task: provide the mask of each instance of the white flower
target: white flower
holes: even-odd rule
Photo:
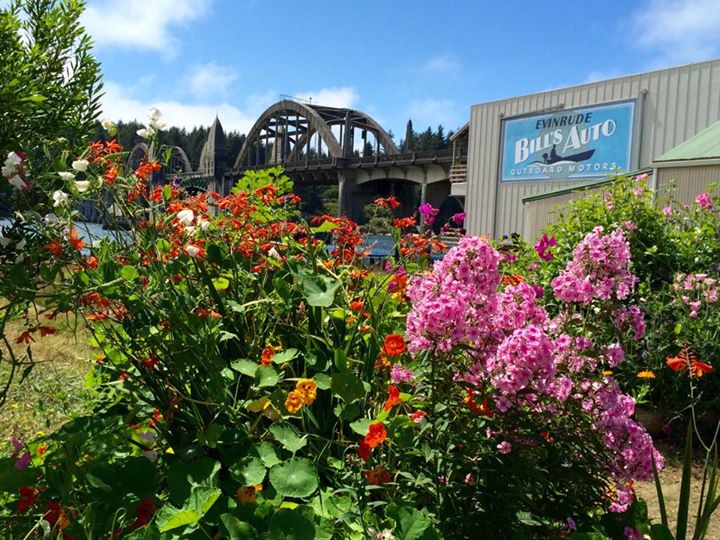
[[[73,161],[72,166],[72,168],[79,172],[86,172],[89,162],[84,159],[80,159],[82,160],[77,160]]]
[[[84,181],[77,181],[75,182],[75,186],[78,192],[82,193],[88,190],[90,186],[90,182],[86,180]]]
[[[192,244],[188,244],[186,247],[186,250],[189,256],[194,257],[196,257],[200,252],[200,248]]]
[[[154,135],[156,131],[151,127],[149,126],[145,128],[142,128],[136,131],[137,135],[143,138],[147,139]]]
[[[104,120],[100,123],[104,129],[109,132],[114,130],[118,127],[117,126],[113,121],[109,120]]]
[[[19,263],[23,261],[25,257],[25,254],[23,253],[21,253],[16,257],[15,262],[15,263]]]
[[[8,180],[10,184],[11,184],[18,189],[26,189],[28,186],[19,175],[15,175],[8,179]]]
[[[28,243],[27,242],[26,238],[22,238],[16,245],[15,248],[16,251],[22,251],[26,245]]]
[[[10,152],[4,162],[4,167],[16,167],[22,163],[22,158],[18,154],[14,152]]]
[[[273,257],[271,258],[278,259],[278,261],[281,257],[279,253],[275,248],[276,247],[272,247],[268,252],[268,256]]]
[[[13,175],[17,172],[17,168],[13,165],[3,165],[0,172],[1,172],[2,176],[8,178]]]
[[[209,229],[211,222],[208,220],[201,219],[200,222],[200,226],[203,231],[207,231]]]
[[[192,236],[196,231],[197,228],[194,226],[188,226],[184,228],[188,236]]]
[[[62,180],[67,181],[73,180],[75,178],[75,174],[76,173],[63,171],[64,172],[58,172],[58,174]]]
[[[52,197],[54,201],[54,207],[58,207],[66,203],[69,197],[68,194],[67,194],[60,190],[58,190],[53,193]]]
[[[194,214],[192,210],[188,209],[185,209],[178,212],[177,217],[178,221],[182,224],[187,226],[193,222],[194,218]]]

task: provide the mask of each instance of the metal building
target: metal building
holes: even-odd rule
[[[496,237],[525,230],[525,215],[522,200],[533,195],[594,182],[612,172],[630,171],[646,167],[656,158],[720,119],[720,59],[639,74],[475,105],[470,111],[467,186],[457,186],[456,192],[465,192],[465,209],[468,215],[468,234],[486,234]]]

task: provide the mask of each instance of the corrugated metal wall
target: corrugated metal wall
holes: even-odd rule
[[[496,237],[525,230],[522,198],[535,194],[570,187],[588,181],[499,182],[499,162],[502,118],[529,114],[560,105],[567,109],[637,98],[636,122],[642,122],[642,142],[634,148],[634,163],[641,167],[648,165],[653,159],[720,119],[720,60],[716,60],[561,89],[472,106],[471,112],[467,194],[465,205],[468,216],[468,233],[473,234],[489,234]],[[643,90],[648,90],[643,102],[640,98]]]
[[[561,207],[573,201],[587,196],[598,191],[602,191],[606,189],[605,187],[599,187],[592,190],[579,191],[568,193],[564,193],[557,196],[531,201],[525,205],[524,210],[526,214],[523,232],[523,238],[530,242],[538,238],[546,227],[557,220],[557,213]]]
[[[678,202],[692,202],[697,194],[707,189],[708,185],[714,182],[720,184],[720,165],[715,165],[706,166],[694,166],[661,168],[657,169],[658,185],[657,183],[658,194],[661,198],[666,192],[674,183],[676,188],[673,194],[673,199]]]

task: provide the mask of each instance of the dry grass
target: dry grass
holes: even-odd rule
[[[36,363],[28,375],[20,382],[16,371],[16,381],[10,388],[6,403],[2,408],[0,416],[0,440],[7,440],[13,435],[28,441],[53,431],[74,415],[80,414],[88,410],[90,393],[84,388],[84,380],[94,357],[87,331],[74,327],[74,320],[58,320],[48,323],[58,330],[55,334],[36,339],[32,346],[33,359]],[[6,335],[19,359],[27,356],[23,345],[15,345],[15,340],[24,329],[22,324],[14,323],[7,328]],[[0,366],[0,383],[4,383],[9,372],[8,364],[3,362]]]

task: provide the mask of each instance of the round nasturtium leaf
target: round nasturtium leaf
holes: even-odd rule
[[[242,459],[229,468],[232,477],[243,486],[249,486],[262,483],[265,477],[266,469],[262,461],[257,457],[249,456]]]
[[[310,496],[315,492],[318,486],[319,482],[318,474],[315,466],[310,460],[303,458],[292,458],[284,462],[273,467],[270,471],[270,483],[280,496],[285,497],[294,497],[301,498]]]

